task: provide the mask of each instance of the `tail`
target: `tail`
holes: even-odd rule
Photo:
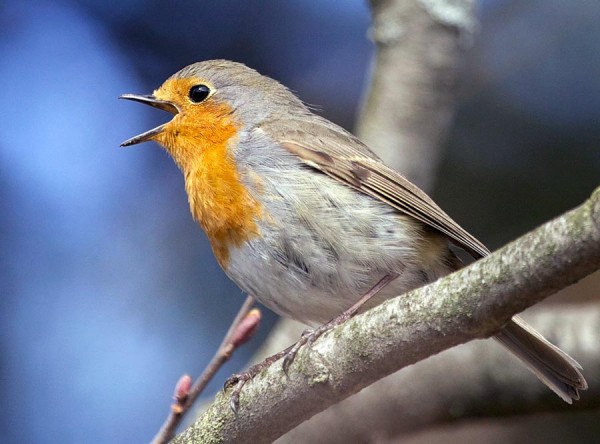
[[[528,368],[546,385],[565,401],[570,404],[579,398],[578,390],[584,390],[588,388],[587,383],[581,372],[582,367],[571,357],[563,351],[548,341],[519,317],[515,316],[494,338],[525,363]]]

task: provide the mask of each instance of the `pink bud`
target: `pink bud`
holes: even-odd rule
[[[239,322],[231,339],[231,343],[234,347],[238,347],[248,341],[259,327],[260,321],[262,316],[260,310],[255,308],[248,312],[244,318]]]
[[[177,402],[179,404],[183,404],[186,400],[189,394],[192,384],[192,379],[190,375],[185,374],[180,377],[176,384],[174,393],[173,397]]]

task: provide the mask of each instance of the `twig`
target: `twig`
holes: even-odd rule
[[[217,351],[206,368],[190,389],[191,377],[187,375],[183,375],[176,384],[175,393],[175,402],[171,407],[171,411],[165,422],[153,440],[151,444],[161,444],[168,443],[174,436],[175,431],[184,416],[207,385],[224,363],[229,360],[235,350],[249,339],[256,330],[261,317],[258,309],[250,310],[254,302],[254,296],[248,295],[238,312]]]

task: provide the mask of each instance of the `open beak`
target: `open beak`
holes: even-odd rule
[[[153,95],[146,95],[124,94],[118,98],[123,99],[130,100],[146,104],[153,107],[169,112],[175,115],[179,113],[179,109],[172,103],[168,101],[157,100]],[[165,124],[164,124],[122,142],[120,146],[124,147],[133,145],[150,140],[156,135],[163,131]]]

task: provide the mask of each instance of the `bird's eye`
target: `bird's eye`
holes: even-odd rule
[[[206,99],[210,93],[210,89],[205,85],[196,85],[191,87],[189,93],[189,97],[193,103],[199,103]]]

